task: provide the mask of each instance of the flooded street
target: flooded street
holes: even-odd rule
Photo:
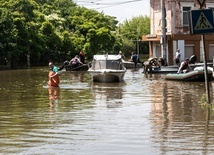
[[[48,68],[36,68],[34,69],[0,71],[0,89],[1,93],[0,100],[0,154],[33,155],[54,154],[83,155],[93,155],[97,154],[106,155],[153,155],[198,154],[209,155],[214,154],[214,112],[208,110],[199,103],[205,91],[205,87],[203,82],[186,82],[166,81],[164,78],[165,74],[156,74],[144,75],[141,70],[136,70],[128,69],[123,82],[119,83],[96,83],[92,82],[89,75],[85,72],[61,72],[60,79],[59,99],[50,101],[47,87],[48,75]],[[213,97],[213,90],[214,84],[213,80],[210,84],[211,97]],[[55,106],[50,107],[48,102],[54,102]]]

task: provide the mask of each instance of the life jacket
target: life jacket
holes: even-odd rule
[[[52,71],[49,71],[49,79],[48,84],[49,86],[58,87],[59,85],[59,75]],[[54,74],[55,76],[53,76]],[[55,74],[56,74],[57,75],[55,75]],[[54,77],[51,77],[52,76]]]

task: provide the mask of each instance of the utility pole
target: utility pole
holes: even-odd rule
[[[161,56],[165,59],[167,60],[166,55],[166,13],[165,4],[165,0],[161,0],[161,4],[162,16],[162,34],[160,44],[161,42]]]
[[[210,92],[208,78],[207,60],[206,55],[205,33],[214,33],[214,29],[212,26],[214,22],[213,15],[213,10],[211,9],[205,9],[205,1],[207,0],[197,0],[200,6],[199,10],[190,10],[189,14],[190,24],[190,34],[201,34],[201,36],[203,44],[203,53],[204,71],[205,84],[206,94],[206,100],[209,105],[210,103]],[[208,23],[205,23],[205,27],[201,26],[205,21],[208,22],[209,25],[211,25],[211,27],[206,25]],[[202,17],[206,19],[207,20],[202,20]],[[202,24],[199,22],[200,20],[202,23]],[[193,20],[194,19],[196,20]]]
[[[137,47],[136,45],[137,51],[138,57],[139,55],[139,47],[138,34],[138,24],[137,26],[137,36],[136,41],[137,45],[136,43]]]

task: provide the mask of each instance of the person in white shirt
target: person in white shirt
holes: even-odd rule
[[[175,61],[176,64],[179,68],[180,64],[180,58],[181,56],[180,49],[177,49],[177,50],[174,61]]]

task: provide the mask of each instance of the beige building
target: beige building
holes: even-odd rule
[[[150,30],[150,34],[141,36],[143,41],[149,41],[149,48],[150,46],[149,53],[150,57],[163,57],[165,56],[167,60],[169,65],[174,64],[173,60],[175,56],[176,50],[179,48],[181,52],[181,60],[183,60],[187,57],[189,57],[193,54],[197,56],[197,62],[203,62],[203,57],[204,49],[201,34],[194,35],[190,34],[188,15],[188,11],[192,10],[196,10],[200,7],[197,0],[164,0],[165,8],[166,20],[166,34],[165,32],[166,37],[165,41],[166,49],[163,54],[161,46],[163,33],[162,22],[162,6],[161,0],[150,0],[150,15],[151,21]],[[212,61],[214,54],[214,34],[205,34],[205,43],[206,55],[207,61]],[[214,0],[206,0],[205,6],[207,10],[207,8],[214,9]]]

